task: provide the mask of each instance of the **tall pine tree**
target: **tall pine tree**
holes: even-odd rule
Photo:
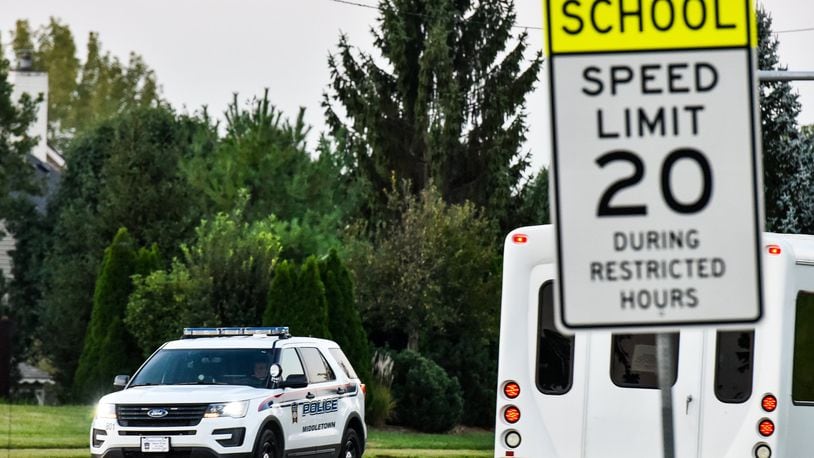
[[[458,203],[469,200],[486,209],[487,215],[509,226],[517,203],[515,197],[528,162],[521,148],[527,129],[523,101],[536,82],[542,62],[541,53],[526,61],[527,39],[525,32],[514,38],[511,31],[516,17],[513,0],[382,0],[379,5],[378,29],[373,32],[381,58],[355,51],[345,36],[340,37],[338,54],[330,56],[329,65],[332,75],[331,91],[323,97],[327,120],[335,136],[347,144],[352,171],[371,184],[371,198],[368,209],[374,216],[386,206],[385,190],[391,189],[392,179],[410,181],[414,196],[434,182],[447,202]]]
[[[762,121],[764,183],[764,197],[766,213],[766,229],[770,231],[794,233],[814,233],[814,201],[810,198],[814,189],[814,145],[811,139],[801,133],[797,120],[801,107],[798,96],[788,82],[762,82],[760,89],[760,105]],[[780,65],[778,53],[778,40],[771,30],[772,18],[762,7],[758,12],[758,26],[759,38],[758,65],[760,70],[786,70]]]

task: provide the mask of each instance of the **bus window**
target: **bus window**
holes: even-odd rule
[[[554,319],[553,282],[547,282],[541,286],[539,294],[538,345],[536,379],[537,387],[542,393],[552,395],[561,395],[566,393],[571,389],[573,374],[573,358],[574,336],[567,337],[559,333],[555,328]]]
[[[754,331],[719,331],[717,334],[715,376],[715,395],[721,401],[727,403],[742,403],[748,400],[752,392],[753,368],[753,353]]]
[[[814,293],[801,291],[797,297],[796,308],[792,385],[792,398],[795,403],[814,405],[814,356],[814,310]]]
[[[658,377],[656,334],[614,334],[612,338],[611,359],[611,378],[614,384],[620,387],[631,388],[659,388]],[[675,383],[678,371],[677,365],[679,342],[679,333],[671,334],[673,342],[672,363],[675,368],[671,385]]]

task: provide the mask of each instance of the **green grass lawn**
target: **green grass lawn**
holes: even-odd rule
[[[0,457],[50,457],[69,458],[88,457],[88,430],[93,414],[91,406],[72,406],[46,407],[0,404]],[[492,451],[494,436],[492,432],[480,430],[446,434],[423,434],[400,429],[369,429],[368,449],[364,456],[371,458],[407,458],[416,457],[479,458],[492,456]]]
[[[82,448],[88,446],[88,430],[93,417],[92,406],[76,406],[42,407],[36,406],[0,404],[0,449],[10,448],[15,449],[49,449]],[[9,429],[11,433],[9,438]]]

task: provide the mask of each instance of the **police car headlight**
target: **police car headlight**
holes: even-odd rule
[[[117,419],[116,413],[115,404],[109,403],[98,403],[96,409],[95,418],[100,419]]]
[[[248,401],[240,401],[238,402],[234,402],[213,404],[209,404],[203,418],[215,418],[224,417],[241,418],[246,415],[248,406]]]

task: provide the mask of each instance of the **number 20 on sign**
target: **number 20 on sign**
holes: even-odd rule
[[[558,270],[558,321],[564,329],[617,328],[644,331],[662,331],[695,324],[752,323],[761,317],[760,242],[762,223],[755,45],[757,40],[754,10],[749,0],[545,0],[544,6],[552,127],[552,182]]]

